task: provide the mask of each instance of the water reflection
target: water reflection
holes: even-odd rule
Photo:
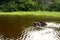
[[[47,22],[46,21],[47,25],[46,27],[31,27],[27,28],[23,31],[21,36],[20,39],[21,40],[60,40],[60,36],[59,38],[60,34],[60,32],[59,34],[60,29],[60,24],[52,23]],[[59,31],[57,30],[58,29],[59,29]]]
[[[46,22],[47,24],[46,28],[47,27],[60,27],[60,23],[51,22]]]
[[[56,23],[52,22],[54,23],[50,22],[45,22],[48,24],[44,27],[40,27],[42,26],[37,27],[31,26],[22,31],[21,37],[20,35],[17,39],[13,38],[15,37],[10,38],[6,38],[2,37],[5,35],[0,35],[0,40],[56,40],[60,40],[60,24],[58,23]]]

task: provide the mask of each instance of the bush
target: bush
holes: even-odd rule
[[[27,1],[25,0],[25,1],[19,4],[18,5],[18,9],[23,11],[27,11],[38,10],[38,3],[31,0],[32,1]]]
[[[13,11],[34,11],[38,10],[45,11],[60,11],[60,3],[55,3],[54,5],[54,3],[50,5],[48,3],[48,5],[44,3],[43,5],[42,1],[37,1],[39,0],[35,1],[37,0],[2,0],[4,1],[1,0],[0,5],[0,11],[10,12]]]
[[[50,11],[60,11],[60,4],[56,3],[58,4],[53,4],[47,7],[47,10]]]
[[[9,3],[2,4],[0,7],[1,11],[9,12],[12,11],[17,11],[17,4],[16,4],[13,2],[7,2]]]

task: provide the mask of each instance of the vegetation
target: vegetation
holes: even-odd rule
[[[60,12],[56,12],[52,11],[52,12],[40,11],[32,11],[28,12],[30,11],[24,12],[25,11],[22,11],[18,12],[0,12],[0,16],[3,16],[1,15],[5,16],[9,17],[7,16],[11,17],[10,16],[12,17],[17,16],[17,17],[21,16],[21,19],[23,17],[25,19],[31,20],[30,19],[36,20],[34,19],[39,20],[43,20],[50,21],[48,20],[53,21],[53,20],[56,21],[60,21]],[[28,18],[26,18],[26,17],[27,17]]]
[[[38,10],[45,11],[60,11],[60,0],[0,0],[0,11],[10,12],[13,11],[34,11]]]

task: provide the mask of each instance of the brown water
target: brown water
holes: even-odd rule
[[[0,33],[4,35],[4,37],[9,37],[10,39],[13,35],[14,38],[17,38],[19,34],[20,37],[22,31],[26,28],[33,25],[31,24],[36,21],[40,21],[42,20],[38,20],[38,19],[34,17],[32,19],[32,16],[28,16],[28,17],[24,15],[21,16],[20,14],[20,16],[16,15],[0,15]]]
[[[0,40],[16,40],[14,39],[19,40],[60,40],[60,23],[51,22],[47,22],[46,21],[47,25],[46,27],[33,27],[32,24],[33,22],[38,21],[39,22],[43,20],[40,20],[32,18],[30,19],[31,18],[26,18],[19,16],[13,16],[15,17],[11,16],[0,16]],[[44,19],[43,21],[45,21]]]
[[[27,28],[23,31],[21,36],[20,39],[21,40],[60,40],[60,24],[59,23],[55,24],[57,23],[48,22],[47,23],[46,27],[31,27]]]
[[[31,27],[33,28],[28,28],[24,31],[26,32],[23,32],[21,38],[20,36],[20,40],[60,40],[60,38],[59,35],[58,37],[59,33],[57,30],[49,28],[39,28],[41,29],[37,28],[35,28]],[[28,30],[28,31],[27,32],[27,30]]]
[[[13,35],[15,35],[15,34],[11,35],[9,33],[8,36],[6,38],[4,38],[5,35],[0,34],[0,40],[60,40],[60,24],[59,23],[54,23],[54,22],[46,22],[48,24],[45,27],[42,27],[40,26],[40,27],[33,27],[33,26],[29,26],[30,27],[24,28],[24,30],[22,30],[22,31],[20,30],[21,31],[21,34],[20,35],[18,34],[19,32],[18,31],[16,35],[17,35],[17,38],[14,38],[14,36]],[[9,38],[9,36],[11,37]],[[9,30],[6,30],[9,31]],[[14,30],[14,29],[13,30]],[[15,31],[14,32],[15,32]],[[12,32],[13,33],[13,32]]]

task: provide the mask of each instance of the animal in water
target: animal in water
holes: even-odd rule
[[[45,25],[48,25],[44,22],[33,22],[33,26],[35,27],[39,27],[40,26],[45,27]]]

